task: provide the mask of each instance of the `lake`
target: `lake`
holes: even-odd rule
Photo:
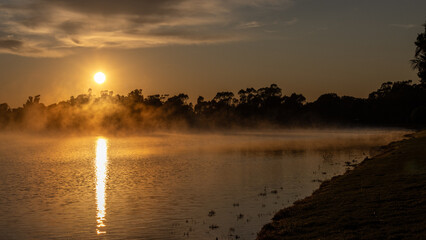
[[[238,131],[200,134],[152,133],[129,137],[112,137],[104,136],[82,137],[4,134],[0,136],[0,239],[47,239],[52,238],[75,239],[217,239],[254,239],[262,226],[268,222],[279,209],[290,205],[295,201],[311,194],[323,181],[344,173],[351,165],[377,153],[377,147],[402,138],[410,131],[390,129],[345,129],[341,130],[292,130]]]

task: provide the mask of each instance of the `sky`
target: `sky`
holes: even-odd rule
[[[409,60],[413,58],[415,48],[414,42],[418,33],[424,31],[426,1],[422,0],[215,0],[207,1],[187,0],[0,0],[0,103],[6,102],[13,107],[21,106],[29,96],[41,94],[41,103],[50,104],[87,92],[90,87],[96,93],[102,90],[110,90],[117,94],[125,95],[134,89],[142,89],[145,96],[152,94],[188,94],[193,102],[201,95],[210,100],[218,91],[231,91],[236,94],[240,89],[266,87],[273,83],[282,88],[284,94],[301,93],[311,102],[326,92],[359,97],[366,97],[384,82],[409,80],[418,81],[416,73],[410,66]],[[107,79],[104,84],[98,86],[93,80],[93,75],[99,71],[105,72]]]

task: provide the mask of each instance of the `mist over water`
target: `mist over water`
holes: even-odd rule
[[[320,182],[345,172],[348,164],[359,163],[366,157],[378,153],[373,148],[402,138],[410,131],[391,129],[341,129],[337,130],[284,130],[220,132],[207,134],[153,133],[135,137],[117,137],[105,136],[71,137],[60,136],[42,137],[34,135],[0,135],[0,231],[4,239],[45,239],[49,238],[106,239],[140,238],[145,239],[233,239],[238,236],[244,239],[254,239],[261,226],[270,221],[275,212],[312,193],[319,186]]]

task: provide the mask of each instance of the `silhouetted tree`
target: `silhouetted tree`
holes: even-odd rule
[[[266,87],[258,89],[257,91],[259,99],[260,99],[261,105],[260,107],[264,109],[265,111],[272,110],[276,110],[279,105],[281,104],[282,90],[275,84],[271,84],[270,87]]]
[[[40,95],[30,96],[22,107],[11,109],[6,103],[0,104],[0,128],[11,128],[36,130],[50,129],[59,130],[86,131],[100,127],[106,131],[179,127],[228,128],[236,126],[249,127],[256,127],[264,123],[285,126],[328,126],[332,125],[357,126],[365,125],[384,126],[426,126],[426,88],[419,84],[413,84],[411,80],[398,82],[385,82],[377,90],[372,92],[366,99],[347,96],[340,97],[334,93],[323,94],[316,101],[306,103],[306,98],[301,94],[294,93],[289,96],[283,96],[280,88],[275,84],[260,89],[249,88],[239,91],[237,100],[232,92],[218,92],[210,101],[206,101],[202,96],[198,97],[195,107],[188,103],[189,96],[183,93],[170,97],[158,94],[144,98],[141,89],[134,90],[125,96],[118,95],[114,96],[112,91],[102,91],[98,98],[91,94],[82,94],[46,107],[40,102]]]
[[[5,113],[9,112],[10,108],[8,104],[7,103],[4,103],[0,104],[0,113]]]
[[[225,106],[229,107],[230,106],[234,103],[236,103],[236,101],[233,101],[234,94],[231,92],[218,92],[214,98],[213,97],[213,101],[215,101],[217,105],[221,106]]]
[[[146,98],[144,102],[145,104],[150,106],[159,107],[163,105],[163,102],[165,97],[160,95],[161,94],[154,94],[156,95],[151,95]]]
[[[399,124],[409,123],[413,111],[418,107],[426,105],[426,89],[420,87],[420,85],[413,85],[411,80],[406,81],[390,82],[383,83],[381,87],[377,91],[370,93],[368,99],[371,110],[371,116],[376,123]],[[420,115],[415,113],[412,117],[416,118]],[[422,111],[420,109],[416,111]]]
[[[303,107],[306,100],[306,98],[301,94],[292,93],[290,96],[283,96],[281,100],[281,105],[280,112],[278,117],[280,122],[284,124],[300,124],[304,121],[302,115],[301,117]]]
[[[189,98],[189,96],[185,94],[181,93],[181,94],[168,98],[166,102],[165,101],[165,105],[176,107],[181,107],[186,105],[186,102]]]
[[[257,90],[253,88],[248,88],[245,90],[241,89],[238,93],[239,97],[239,103],[237,107],[236,106],[236,111],[245,119],[251,118],[255,118],[258,114],[259,116],[260,101]]]
[[[10,113],[11,113],[9,105],[7,103],[3,103],[1,104],[0,105],[0,129],[1,129],[5,128],[8,124],[9,123]]]
[[[304,102],[306,101],[306,98],[301,94],[292,93],[290,97],[286,96],[283,97],[283,104],[288,107],[296,109],[302,107]]]
[[[417,39],[415,43],[416,47],[415,54],[415,58],[411,61],[413,68],[418,70],[418,75],[420,78],[421,83],[426,86],[426,22],[423,26],[425,27],[425,29],[423,33],[418,34]]]
[[[142,94],[142,89],[136,89],[132,91],[128,94],[128,98],[130,102],[131,103],[133,104],[138,103],[142,103],[144,99],[143,95]]]
[[[204,111],[205,113],[205,110],[208,104],[204,101],[204,97],[200,96],[197,98],[197,102],[194,108],[194,113],[197,115],[201,115]]]

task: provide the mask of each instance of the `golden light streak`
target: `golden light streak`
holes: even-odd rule
[[[98,138],[97,142],[96,155],[96,192],[97,214],[97,234],[104,234],[107,232],[102,230],[105,226],[104,222],[106,213],[106,196],[105,191],[107,171],[107,140],[103,138]]]

